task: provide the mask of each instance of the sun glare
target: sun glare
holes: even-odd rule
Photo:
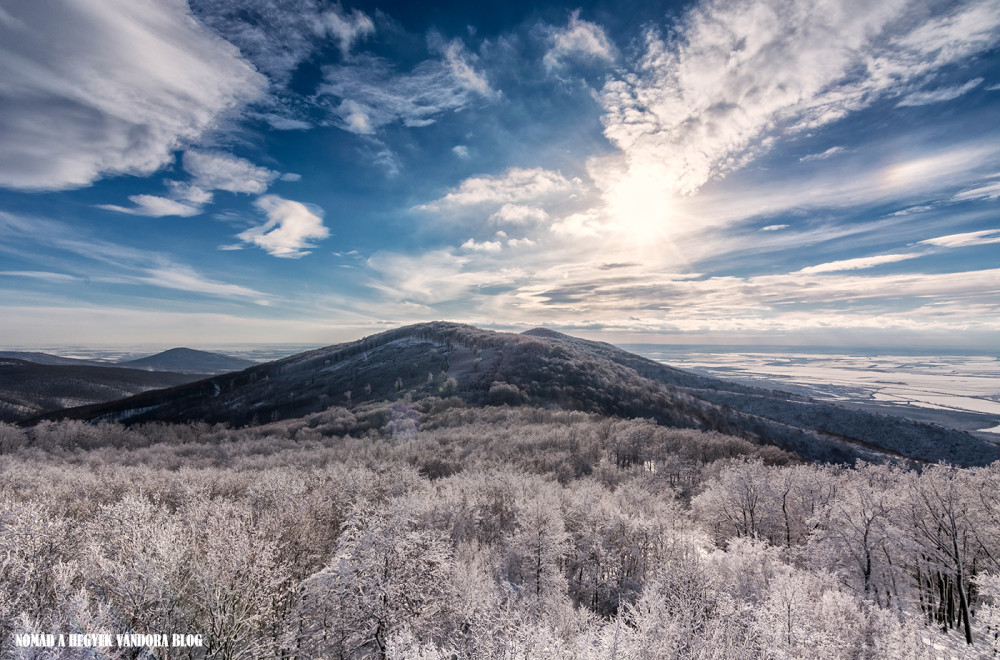
[[[622,177],[615,180],[606,192],[605,197],[611,217],[611,225],[626,238],[626,242],[642,245],[650,245],[668,237],[673,233],[673,194],[670,189],[669,180],[662,168],[656,167],[631,167]]]

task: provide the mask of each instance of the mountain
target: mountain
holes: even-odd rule
[[[331,346],[165,390],[141,394],[111,403],[61,411],[44,417],[129,422],[154,421],[183,422],[197,420],[243,425],[302,416],[334,406],[349,406],[361,402],[404,398],[457,397],[471,404],[553,406],[627,418],[652,418],[662,425],[708,429],[782,447],[809,459],[843,462],[895,458],[973,465],[1000,459],[1000,448],[968,434],[934,425],[818,402],[803,396],[732,383],[675,369],[630,353],[606,343],[584,340],[541,328],[521,334],[492,332],[454,323],[434,322],[395,329],[352,342]]]
[[[138,359],[117,363],[121,367],[159,371],[168,371],[182,373],[190,373],[210,375],[242,370],[257,364],[253,361],[229,356],[222,354],[191,349],[182,347],[170,349],[154,355]]]
[[[166,388],[192,382],[202,376],[164,372],[152,372],[109,366],[92,366],[81,360],[82,364],[41,364],[20,359],[0,358],[0,421],[7,422],[19,421],[44,413],[74,406],[108,402],[151,390]]]

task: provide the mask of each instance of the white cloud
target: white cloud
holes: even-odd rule
[[[473,67],[475,56],[467,51],[458,40],[439,46],[441,59],[427,60],[418,64],[410,73],[397,73],[386,60],[368,55],[354,57],[348,63],[324,68],[325,83],[318,88],[317,97],[328,104],[340,128],[347,131],[364,135],[373,134],[379,127],[399,121],[410,128],[431,125],[443,112],[460,110],[479,98],[491,98],[495,95],[484,76]]]
[[[599,25],[579,19],[580,9],[572,13],[567,27],[558,30],[554,30],[551,36],[552,46],[543,58],[543,62],[546,68],[550,70],[563,66],[567,60],[578,59],[612,62],[616,56],[616,49]]]
[[[507,240],[507,245],[512,248],[524,247],[528,247],[535,246],[537,242],[529,238],[512,238]]]
[[[169,198],[147,195],[135,195],[128,198],[136,205],[131,208],[114,205],[99,205],[100,208],[136,215],[159,217],[164,216],[178,216],[187,217],[199,214],[203,211],[203,206],[213,200],[212,191],[221,190],[235,193],[262,194],[280,173],[255,165],[247,160],[223,153],[188,149],[182,159],[184,169],[191,175],[191,182],[166,181],[171,193]]]
[[[274,195],[266,195],[256,200],[255,205],[269,217],[265,224],[241,232],[238,236],[241,240],[259,246],[273,256],[288,258],[298,258],[311,252],[307,249],[315,246],[310,241],[327,238],[330,232],[323,224],[321,215],[318,209],[311,209],[302,203],[284,199]]]
[[[471,238],[461,244],[461,248],[472,251],[487,252],[499,252],[502,248],[501,242],[497,241],[488,241],[478,242]]]
[[[775,225],[770,225],[762,227],[760,231],[777,231],[788,228],[790,226],[786,224],[773,224]]]
[[[519,203],[557,197],[566,197],[582,187],[582,182],[578,179],[567,179],[561,173],[541,168],[526,169],[512,168],[502,175],[473,177],[464,180],[457,189],[450,191],[441,199],[415,208],[424,211],[438,211],[444,208],[483,205],[515,205]],[[508,209],[507,213],[513,216],[520,212],[516,209]],[[502,214],[498,219],[505,219]]]
[[[570,237],[597,237],[608,227],[599,213],[594,211],[577,212],[550,224],[550,231],[555,234]]]
[[[441,43],[434,46],[441,53],[448,68],[453,78],[465,88],[475,92],[485,98],[494,97],[497,93],[490,86],[484,74],[474,68],[471,63],[479,59],[474,55],[469,53],[461,40],[456,39],[446,43]]]
[[[924,256],[920,253],[910,253],[906,254],[896,254],[872,256],[836,261],[803,268],[796,273],[809,274],[857,270],[872,268],[880,265],[912,259]]]
[[[148,195],[133,195],[128,198],[135,206],[131,208],[114,205],[98,205],[98,208],[129,214],[153,217],[173,216],[188,217],[202,213],[201,206],[194,206],[163,197]]]
[[[278,178],[282,181],[287,182],[297,182],[301,180],[301,175],[296,173],[284,173]]]
[[[913,27],[908,1],[895,0],[821,9],[811,5],[764,0],[737,2],[718,0],[699,4],[688,14],[674,38],[667,41],[651,30],[646,36],[645,54],[632,73],[608,82],[604,87],[605,135],[635,163],[659,163],[669,178],[664,188],[678,194],[691,194],[710,180],[740,167],[772,146],[777,138],[821,127],[884,96],[898,95],[929,72],[994,47],[1000,22],[1000,11],[992,0],[978,0]]]
[[[980,231],[947,235],[921,241],[919,243],[948,248],[953,248],[1000,243],[1000,229],[992,229]]]
[[[329,10],[320,14],[318,18],[321,29],[337,40],[343,57],[347,57],[354,43],[375,32],[375,26],[371,19],[364,13],[356,9],[352,10],[349,14],[343,11],[342,7],[338,3]]]
[[[171,180],[166,180],[165,182],[170,191],[170,199],[188,205],[200,207],[212,202],[214,195],[212,191],[198,185],[194,185],[189,182],[182,182]]]
[[[846,150],[841,146],[835,146],[817,154],[812,154],[799,158],[800,162],[808,162],[827,159],[844,152]]]
[[[255,165],[247,160],[224,153],[194,150],[189,149],[183,155],[183,168],[193,176],[192,185],[205,190],[221,190],[236,193],[263,194],[272,181],[279,176],[279,173]]]
[[[186,3],[179,0],[109,0],[97,3],[63,3],[56,9],[47,3],[19,2],[13,12],[18,23],[0,23],[0,149],[0,186],[22,189],[63,189],[88,185],[102,176],[122,174],[148,175],[171,161],[173,151],[197,140],[217,126],[222,118],[261,96],[266,82],[232,46],[189,17]]]
[[[456,145],[452,150],[459,158],[463,159],[467,159],[470,157],[470,153],[468,147],[463,145]]]
[[[496,224],[523,225],[535,224],[544,222],[549,219],[549,214],[543,209],[519,204],[507,203],[489,217],[490,221]]]
[[[898,217],[921,213],[934,209],[933,205],[920,205],[899,210],[887,215],[890,217]]]
[[[985,80],[981,77],[970,81],[962,85],[947,87],[921,92],[916,92],[909,94],[896,105],[900,107],[907,106],[921,106],[955,99],[976,88]]]

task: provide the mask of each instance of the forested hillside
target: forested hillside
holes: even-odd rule
[[[545,406],[627,418],[650,418],[666,426],[711,430],[781,447],[808,459],[849,463],[857,459],[879,461],[903,457],[920,462],[945,461],[961,465],[982,465],[1000,459],[1000,447],[966,433],[903,418],[852,410],[790,394],[741,385],[673,369],[606,344],[583,340],[541,329],[519,334],[491,332],[460,324],[439,322],[403,327],[354,342],[323,348],[161,392],[150,392],[113,403],[57,412],[46,419],[71,418],[134,424],[151,421],[226,423],[237,427],[313,414],[332,406],[442,395],[455,396],[469,403]]]
[[[937,464],[916,472],[887,465],[832,466],[806,463],[790,453],[732,436],[566,410],[467,404],[457,397],[336,406],[302,417],[239,429],[201,423],[183,425],[43,422],[29,429],[0,425],[0,643],[5,657],[216,658],[879,658],[989,657],[1000,650],[1000,464],[966,469]],[[78,650],[13,647],[13,633],[176,633],[202,635],[202,647]]]

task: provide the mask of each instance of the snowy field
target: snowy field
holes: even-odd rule
[[[929,420],[968,430],[1000,434],[1000,360],[995,355],[975,354],[896,354],[874,351],[837,353],[818,349],[782,349],[695,347],[636,344],[621,346],[627,350],[681,369],[735,381],[804,394],[820,399],[848,404],[895,409],[897,413]]]

